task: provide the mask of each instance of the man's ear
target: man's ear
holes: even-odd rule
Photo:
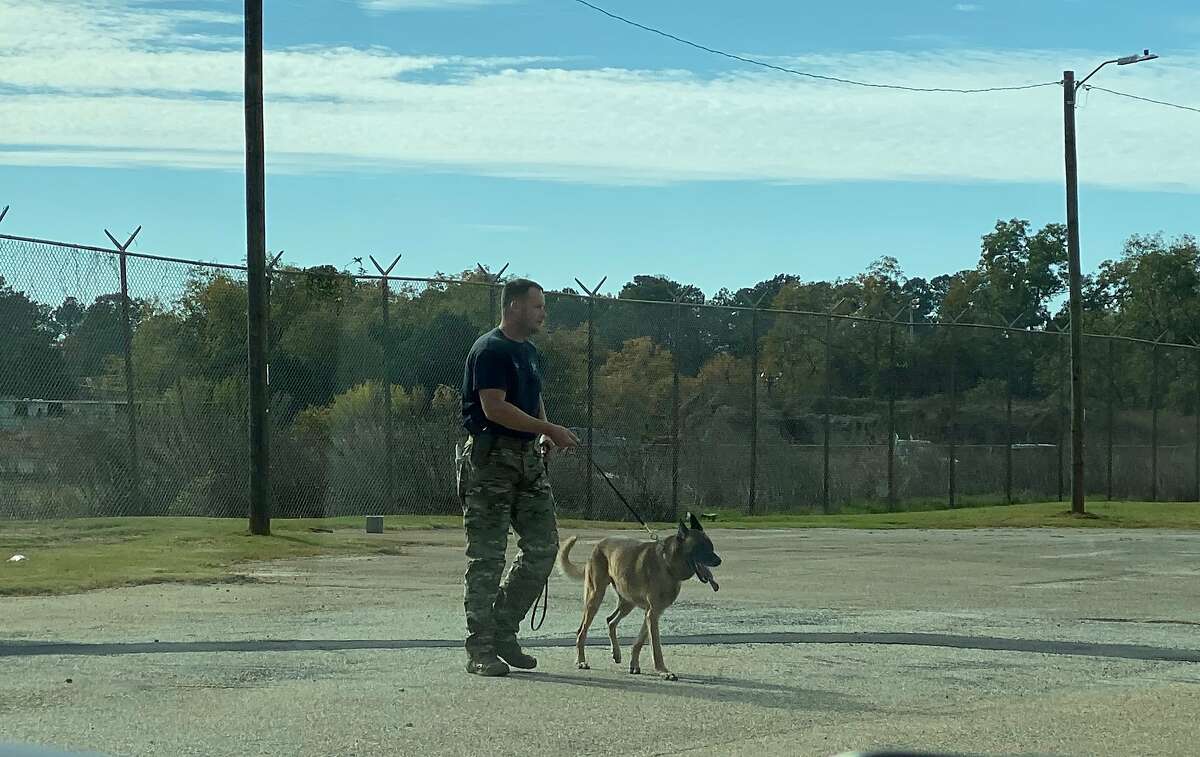
[[[691,529],[696,530],[703,530],[702,526],[700,522],[693,513],[689,512],[690,524]]]

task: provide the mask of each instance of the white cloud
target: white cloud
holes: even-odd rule
[[[976,12],[982,9],[981,5],[974,3],[959,3],[953,6],[955,11],[962,12]]]
[[[687,180],[752,180],[794,183],[857,180],[1060,182],[1062,175],[1061,90],[1056,86],[1021,92],[968,95],[908,93],[855,88],[740,68],[712,78],[682,71],[562,68],[540,58],[480,59],[451,56],[407,56],[381,49],[310,47],[268,51],[265,62],[268,166],[272,171],[454,171],[581,182],[652,183]],[[16,0],[0,0],[0,17],[23,13],[24,31],[0,30],[0,87],[7,90],[0,118],[0,164],[133,166],[152,165],[239,171],[243,160],[240,52],[163,41],[190,29],[165,11],[150,13],[114,2],[56,3],[44,15]],[[1132,188],[1200,191],[1200,123],[1196,115],[1092,92],[1079,117],[1080,177],[1086,183]],[[959,50],[910,54],[879,52],[789,59],[792,66],[862,80],[887,80],[914,86],[974,87],[1054,80],[1063,67],[1083,68],[1104,56],[1078,51],[995,52]],[[1168,101],[1200,89],[1200,58],[1177,59],[1104,72],[1095,83]],[[230,21],[218,19],[205,22],[218,31]]]

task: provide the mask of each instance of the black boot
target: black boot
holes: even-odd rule
[[[472,674],[489,677],[506,676],[510,671],[508,666],[494,654],[484,654],[471,655],[466,666],[466,671]]]
[[[495,646],[496,653],[499,658],[513,667],[520,669],[529,670],[536,668],[537,664],[537,659],[523,651],[515,636],[501,637],[496,639]]]

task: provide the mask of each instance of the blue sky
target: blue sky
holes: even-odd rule
[[[356,255],[405,256],[395,272],[421,276],[483,264],[533,276],[555,288],[607,277],[615,286],[638,273],[663,273],[712,293],[788,272],[810,280],[853,276],[881,254],[895,256],[909,275],[932,275],[971,266],[981,237],[999,218],[1024,217],[1039,225],[1064,218],[1060,88],[976,95],[897,93],[812,81],[719,58],[612,21],[570,0],[267,0],[268,245],[294,264],[347,266]],[[135,249],[226,262],[244,260],[239,1],[0,0],[0,95],[0,205],[14,206],[0,232],[100,244],[105,226],[119,234],[144,226]],[[1150,47],[1163,58],[1136,66],[1105,68],[1092,82],[1126,92],[1200,106],[1200,12],[1182,0],[1143,3],[1067,0],[826,4],[607,1],[600,6],[705,44],[815,73],[914,86],[976,87],[1056,81],[1066,67],[1085,73],[1099,61]],[[1092,92],[1085,94],[1079,110],[1082,238],[1085,270],[1117,254],[1130,233],[1200,233],[1200,115]]]

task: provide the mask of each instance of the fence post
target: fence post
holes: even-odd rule
[[[595,323],[595,300],[597,293],[608,277],[604,277],[593,289],[588,289],[577,277],[575,281],[588,295],[587,379],[586,455],[588,466],[586,478],[586,493],[583,516],[585,520],[592,518],[594,504],[593,481],[593,441],[594,419],[594,378],[595,360],[594,345]]]
[[[1013,365],[1016,355],[1015,343],[1011,337],[1012,331],[1025,314],[1023,313],[1012,320],[1003,319],[1006,326],[1003,337],[1008,346],[1005,351],[1006,363],[1006,399],[1005,422],[1005,495],[1007,504],[1013,504],[1012,486],[1013,476],[1013,464],[1012,455],[1013,441],[1012,434],[1013,430],[1012,415],[1013,389]]]
[[[831,426],[830,406],[831,402],[832,336],[832,309],[826,319],[824,360],[823,405],[822,480],[822,504],[824,514],[831,513],[831,483],[830,460]]]
[[[1057,415],[1057,473],[1058,501],[1064,501],[1064,464],[1065,459],[1064,450],[1065,441],[1064,428],[1064,418],[1067,412],[1066,403],[1066,395],[1067,387],[1063,381],[1068,377],[1067,369],[1060,338],[1059,354],[1059,383],[1058,387],[1059,411]],[[1067,332],[1059,328],[1060,337]]]
[[[392,364],[388,356],[388,348],[391,344],[390,335],[390,319],[389,312],[390,290],[388,277],[403,255],[397,255],[392,264],[384,269],[373,256],[368,256],[381,276],[380,286],[383,328],[382,332],[383,390],[383,398],[385,414],[385,491],[384,498],[385,510],[394,511],[393,507],[395,494],[394,477],[394,454],[393,405],[391,391],[393,383]]]
[[[680,298],[676,298],[673,314],[671,337],[673,364],[671,407],[671,420],[672,424],[671,441],[671,476],[672,484],[671,517],[672,522],[678,519],[679,499],[679,455],[680,449],[679,426],[680,382],[679,361],[679,340],[680,318],[682,307]]]
[[[759,379],[758,362],[759,355],[758,334],[758,309],[765,294],[752,304],[751,317],[752,342],[751,349],[751,410],[750,471],[747,512],[751,515],[755,514],[756,501],[757,459],[758,433],[758,405],[757,388]]]
[[[824,368],[823,403],[823,430],[822,507],[825,514],[831,513],[831,476],[830,455],[831,433],[831,407],[832,385],[831,377],[832,365],[832,331],[833,317],[836,311],[846,299],[842,298],[830,308],[826,315]]]
[[[954,318],[949,327],[950,361],[949,377],[950,389],[950,410],[948,436],[949,458],[949,473],[948,492],[949,507],[953,509],[957,506],[956,497],[956,464],[957,404],[957,385],[956,380],[957,358],[957,350],[956,329],[958,318]]]
[[[1159,346],[1158,341],[1162,339],[1161,335],[1155,342],[1152,348],[1152,384],[1151,388],[1152,420],[1152,434],[1151,445],[1152,449],[1151,472],[1152,476],[1151,487],[1151,502],[1158,502],[1158,443],[1159,391]]]
[[[127,271],[127,251],[140,231],[140,225],[123,245],[105,228],[105,233],[119,251],[119,266],[125,387],[128,430],[128,451],[130,470],[128,497],[128,506],[134,515],[144,515],[141,499],[141,486],[137,428],[132,351],[132,331]]]
[[[266,269],[266,278],[264,292],[264,309],[266,316],[268,326],[266,334],[265,347],[268,364],[268,387],[269,385],[269,362],[272,351],[272,335],[270,327],[271,311],[271,300],[273,280],[277,263],[281,258],[285,251],[280,249],[280,252],[267,262]]]
[[[887,469],[888,483],[888,491],[887,498],[889,513],[896,510],[896,493],[894,464],[896,431],[895,424],[896,378],[895,328],[894,316],[889,326],[889,368],[888,429]]]
[[[489,284],[489,311],[484,324],[494,323],[493,319],[498,319],[498,315],[496,303],[497,287],[502,276],[509,266],[507,262],[497,274],[490,274],[481,264],[477,263],[477,268]]]
[[[1006,370],[1006,399],[1005,422],[1005,492],[1006,504],[1013,505],[1013,465],[1012,452],[1013,442],[1012,433],[1013,429],[1012,418],[1013,391],[1012,365],[1014,358],[1014,353],[1010,332],[1006,330],[1002,335],[1009,347],[1007,351]]]
[[[1196,367],[1194,398],[1195,403],[1193,412],[1194,418],[1194,481],[1196,501],[1200,502],[1200,344],[1193,337],[1192,341],[1196,348],[1194,352]]]
[[[1106,441],[1107,451],[1106,488],[1107,498],[1110,502],[1113,498],[1114,437],[1115,364],[1114,359],[1115,332],[1108,339],[1107,361],[1108,375],[1108,389],[1106,401],[1107,407],[1107,418]]]
[[[263,308],[265,325],[263,337],[267,406],[270,407],[272,395],[270,370],[273,346],[272,309],[271,301],[273,281],[276,265],[285,252],[281,249],[275,256],[267,261],[265,268],[265,277],[263,295]]]

